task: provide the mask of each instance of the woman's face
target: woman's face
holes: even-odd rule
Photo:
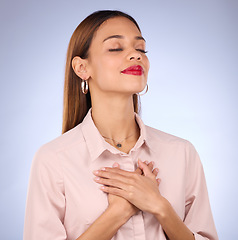
[[[89,81],[89,85],[91,93],[101,91],[109,93],[109,92],[116,93],[133,94],[142,91],[146,86],[149,67],[149,61],[145,52],[145,41],[142,37],[141,34],[135,24],[125,17],[115,17],[104,22],[99,28],[95,34],[89,49],[88,66],[90,76]],[[130,69],[127,67],[133,67]]]

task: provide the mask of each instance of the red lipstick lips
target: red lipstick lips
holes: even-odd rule
[[[137,75],[142,75],[144,71],[143,72],[143,68],[139,65],[134,65],[132,66],[131,66],[127,68],[120,72],[124,74]]]

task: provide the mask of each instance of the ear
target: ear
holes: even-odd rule
[[[85,59],[80,58],[79,56],[75,56],[72,60],[72,67],[76,75],[81,78],[81,79],[86,80],[90,77],[87,71],[87,60]]]

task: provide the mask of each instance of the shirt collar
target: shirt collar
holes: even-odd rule
[[[120,151],[105,141],[96,127],[93,121],[91,114],[91,108],[90,108],[81,125],[82,132],[84,136],[92,161],[93,161],[99,157],[103,152],[107,150],[113,153],[114,154],[127,155],[127,154]],[[137,113],[134,113],[135,115],[136,120],[140,128],[140,136],[134,147],[132,148],[130,152],[135,151],[145,143],[150,149],[150,144],[147,138],[146,129],[146,127],[141,119]]]

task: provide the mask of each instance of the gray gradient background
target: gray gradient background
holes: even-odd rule
[[[33,155],[40,146],[61,134],[64,66],[67,46],[72,33],[81,20],[93,11],[101,9],[118,9],[128,12],[137,20],[147,41],[148,56],[151,63],[148,94],[142,97],[142,117],[145,123],[153,127],[189,140],[194,144],[200,155],[205,171],[212,209],[220,240],[238,240],[237,225],[238,210],[237,203],[238,192],[237,161],[238,149],[237,138],[238,130],[237,97],[238,83],[237,78],[238,34],[237,30],[238,16],[238,1],[227,0],[171,1],[166,0],[148,1],[89,1],[16,1],[1,0],[0,7],[1,42],[0,46],[1,88],[1,123],[0,146],[1,150],[0,181],[1,192],[0,203],[0,238],[8,240],[22,239],[25,205],[30,168]]]

